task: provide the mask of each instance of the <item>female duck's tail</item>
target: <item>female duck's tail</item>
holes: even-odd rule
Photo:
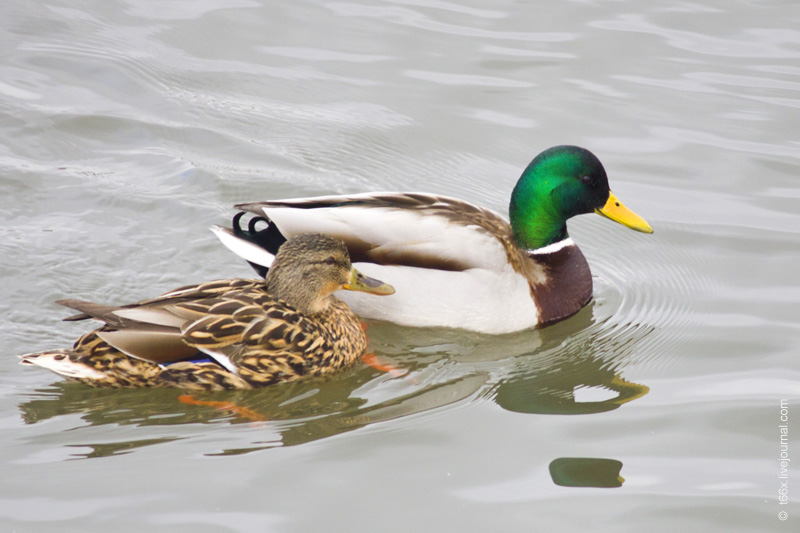
[[[21,359],[20,364],[27,365],[38,366],[49,370],[67,378],[78,380],[103,381],[108,377],[105,374],[90,366],[76,360],[70,350],[60,349],[35,353],[27,354],[19,356]]]

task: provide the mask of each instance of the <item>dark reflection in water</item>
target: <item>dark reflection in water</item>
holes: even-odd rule
[[[105,457],[130,453],[134,450],[142,447],[174,441],[180,439],[176,437],[164,438],[144,439],[132,441],[116,443],[105,443],[72,445],[68,445],[67,447],[80,449],[89,447],[91,451],[84,453],[77,453],[73,455],[73,459],[79,459]]]
[[[424,386],[415,391],[368,406],[366,399],[351,396],[354,390],[377,375],[370,368],[345,377],[276,386],[260,390],[196,395],[198,399],[207,403],[233,405],[235,409],[218,409],[203,405],[186,405],[178,401],[183,392],[169,389],[119,390],[92,389],[83,385],[61,382],[39,392],[42,396],[19,405],[26,423],[34,423],[56,416],[79,413],[91,425],[112,424],[150,426],[226,422],[268,427],[274,431],[265,432],[265,439],[277,432],[280,439],[254,442],[254,446],[227,450],[213,455],[237,455],[271,447],[297,445],[353,430],[373,423],[385,421],[459,402],[478,391],[487,382],[488,374],[475,373]],[[88,458],[115,455],[143,446],[175,440],[179,437],[114,443],[70,445],[74,447],[91,447],[91,453],[74,456]],[[254,413],[258,417],[246,416],[241,413]]]
[[[585,402],[577,402],[573,391],[578,387],[588,387],[587,383],[579,381],[576,375],[567,375],[557,382],[548,381],[545,388],[545,380],[535,377],[510,380],[498,386],[495,401],[503,408],[514,412],[544,414],[585,414],[598,413],[612,410],[627,402],[634,400],[646,394],[649,390],[646,386],[629,382],[619,376],[608,373],[605,380],[598,380],[591,384],[596,387],[603,387],[619,394],[615,397],[601,401]]]
[[[624,380],[620,373],[625,360],[630,355],[637,343],[653,330],[649,327],[639,327],[615,328],[615,334],[611,335],[601,324],[593,324],[589,313],[581,313],[572,320],[542,330],[542,347],[533,354],[517,358],[517,368],[499,379],[492,388],[491,393],[496,403],[505,409],[513,412],[537,414],[590,414],[613,410],[648,393],[649,387]],[[575,393],[580,390],[613,393],[610,397],[593,401],[580,401]],[[562,330],[580,328],[579,332],[571,334]]]
[[[619,460],[598,458],[557,458],[550,463],[549,469],[552,480],[557,485],[568,487],[585,487],[614,488],[621,487],[625,480],[620,475],[622,464]]]
[[[195,394],[187,405],[184,392],[172,389],[104,390],[59,381],[20,406],[25,421],[30,424],[61,415],[78,414],[91,425],[115,424],[145,426],[173,426],[191,424],[248,423],[266,430],[247,446],[223,450],[216,455],[237,455],[276,446],[291,446],[314,441],[370,425],[456,404],[468,398],[490,399],[511,412],[538,414],[588,414],[612,410],[649,392],[646,386],[629,382],[621,376],[621,367],[650,329],[636,326],[612,326],[594,321],[591,307],[569,320],[545,329],[508,336],[494,337],[449,330],[417,330],[377,324],[370,329],[373,346],[381,358],[406,371],[403,377],[393,377],[363,365],[326,379],[316,379],[248,391]],[[183,435],[116,443],[86,444],[93,451],[81,457],[100,457],[125,453],[136,448],[187,437]],[[614,397],[597,401],[578,401],[576,390],[601,387]],[[418,344],[409,346],[409,338]]]

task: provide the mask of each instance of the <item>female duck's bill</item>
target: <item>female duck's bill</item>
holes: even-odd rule
[[[346,290],[364,292],[377,295],[391,295],[395,293],[395,289],[390,285],[381,281],[364,275],[353,267],[351,271],[351,275],[349,280],[342,288]]]

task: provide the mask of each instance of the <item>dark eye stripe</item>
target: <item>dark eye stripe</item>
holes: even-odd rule
[[[329,257],[323,260],[310,261],[309,263],[312,264],[318,264],[323,265],[321,264],[330,265],[336,265],[341,263],[338,261],[333,257]]]

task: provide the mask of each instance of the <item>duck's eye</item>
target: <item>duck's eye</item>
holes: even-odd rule
[[[584,175],[579,179],[581,180],[583,184],[588,185],[592,183],[592,177],[589,175]]]
[[[328,265],[332,265],[336,264],[336,260],[335,259],[332,255],[324,260],[323,259],[323,263]]]

